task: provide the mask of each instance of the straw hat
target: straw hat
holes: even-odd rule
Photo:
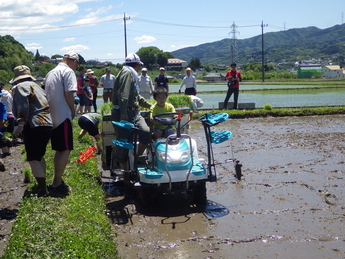
[[[94,74],[94,71],[91,69],[87,69],[86,72],[86,74]]]
[[[8,82],[11,83],[11,84],[21,79],[27,78],[31,78],[32,80],[36,80],[31,74],[29,67],[28,67],[24,65],[21,65],[14,68],[14,78]]]
[[[194,71],[189,67],[187,67],[184,71],[184,72],[189,71],[192,73],[194,73]]]

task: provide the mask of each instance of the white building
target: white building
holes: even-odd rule
[[[343,68],[338,65],[328,65],[323,68],[323,74],[324,78],[345,78],[345,72],[344,68]]]
[[[188,62],[180,59],[174,58],[170,58],[172,59],[168,59],[168,64],[167,62],[166,68],[167,70],[182,71],[188,66]]]

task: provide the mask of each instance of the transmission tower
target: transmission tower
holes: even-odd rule
[[[237,42],[236,33],[240,33],[235,29],[239,26],[237,26],[234,21],[233,23],[230,28],[231,28],[231,32],[230,30],[229,35],[231,34],[232,39],[231,46],[231,63],[235,62],[236,63],[238,64],[238,57]]]

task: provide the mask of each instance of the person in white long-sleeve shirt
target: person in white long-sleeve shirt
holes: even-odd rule
[[[186,76],[184,77],[179,89],[179,95],[181,92],[181,90],[184,85],[185,87],[185,95],[196,95],[197,92],[196,87],[196,78],[191,74],[195,72],[190,68],[189,67],[185,69]]]
[[[147,68],[142,68],[141,72],[142,72],[140,76],[138,77],[139,85],[140,90],[139,91],[140,95],[142,96],[146,99],[150,99],[151,92],[152,94],[154,90],[153,88],[153,84],[150,76],[148,75],[147,74]]]

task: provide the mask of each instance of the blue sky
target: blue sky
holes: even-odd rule
[[[236,39],[242,39],[253,37],[261,34],[261,22],[265,23],[264,32],[269,32],[314,26],[324,29],[344,22],[345,2],[341,0],[322,1],[318,0],[292,0],[288,1],[274,0],[245,0],[233,2],[228,0],[198,1],[183,1],[179,0],[169,1],[145,1],[129,0],[125,1],[105,0],[0,0],[0,35],[11,35],[33,53],[38,49],[41,55],[63,54],[69,51],[75,51],[79,53],[87,60],[94,59],[116,63],[123,63],[125,54],[124,25],[123,17],[126,13],[127,49],[128,53],[135,52],[142,47],[155,46],[164,51],[171,51],[186,47],[233,37],[231,25],[236,24]]]

